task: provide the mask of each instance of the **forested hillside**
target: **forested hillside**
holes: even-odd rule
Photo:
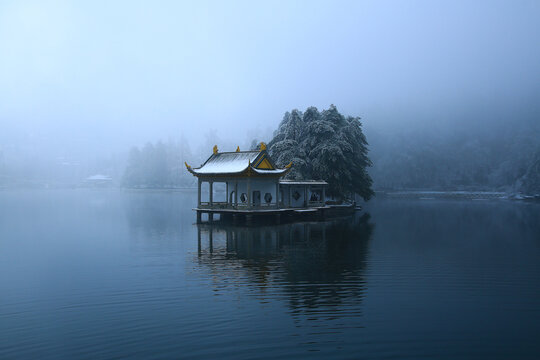
[[[540,194],[540,149],[534,157],[527,169],[524,175],[517,180],[516,185],[516,190],[521,193],[533,195],[537,195]]]
[[[159,141],[155,144],[148,142],[143,148],[134,147],[130,150],[126,167],[122,181],[123,187],[136,188],[169,188],[188,187],[193,186],[194,181],[192,176],[186,172],[183,163],[191,158],[191,153],[187,144],[179,142],[172,142],[164,143]]]
[[[474,190],[516,192],[531,194],[540,193],[539,181],[540,137],[540,126],[534,121],[517,121],[513,124],[486,129],[465,127],[446,131],[431,131],[424,129],[406,129],[382,131],[373,127],[366,131],[370,145],[371,156],[374,166],[370,170],[376,190]]]

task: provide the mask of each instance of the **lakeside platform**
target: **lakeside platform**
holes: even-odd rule
[[[221,209],[215,208],[194,208],[197,214],[197,223],[227,222],[235,224],[244,224],[248,225],[263,222],[276,224],[294,221],[305,220],[319,221],[332,218],[349,215],[360,209],[355,203],[350,204],[328,205],[316,207],[302,208],[274,208],[252,209],[235,209],[225,208]]]

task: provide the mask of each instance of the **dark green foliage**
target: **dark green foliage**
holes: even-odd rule
[[[333,104],[329,109],[320,112],[314,107],[310,107],[303,113],[295,109],[285,114],[283,119],[269,144],[269,151],[278,166],[284,166],[293,161],[293,167],[288,177],[294,179],[323,179],[329,183],[329,194],[340,198],[352,196],[358,194],[368,201],[374,193],[371,188],[372,182],[366,168],[372,165],[368,157],[368,143],[362,131],[362,125],[359,118],[342,116]]]

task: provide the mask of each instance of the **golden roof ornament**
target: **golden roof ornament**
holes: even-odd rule
[[[185,162],[185,165],[187,169],[190,169],[192,167],[186,163],[188,162]]]
[[[238,145],[236,151],[236,152],[240,152],[240,149]]]
[[[214,145],[213,150],[213,154],[217,154],[218,153],[218,149],[217,145]]]
[[[263,142],[261,142],[260,145],[260,151],[266,150],[267,148],[266,144]]]

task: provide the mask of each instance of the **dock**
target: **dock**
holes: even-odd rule
[[[328,205],[316,207],[304,208],[277,208],[255,209],[227,209],[194,208],[197,214],[197,223],[212,223],[217,221],[238,224],[250,225],[264,222],[277,224],[295,221],[305,220],[318,221],[352,214],[359,209],[355,204],[345,204],[341,205]]]

